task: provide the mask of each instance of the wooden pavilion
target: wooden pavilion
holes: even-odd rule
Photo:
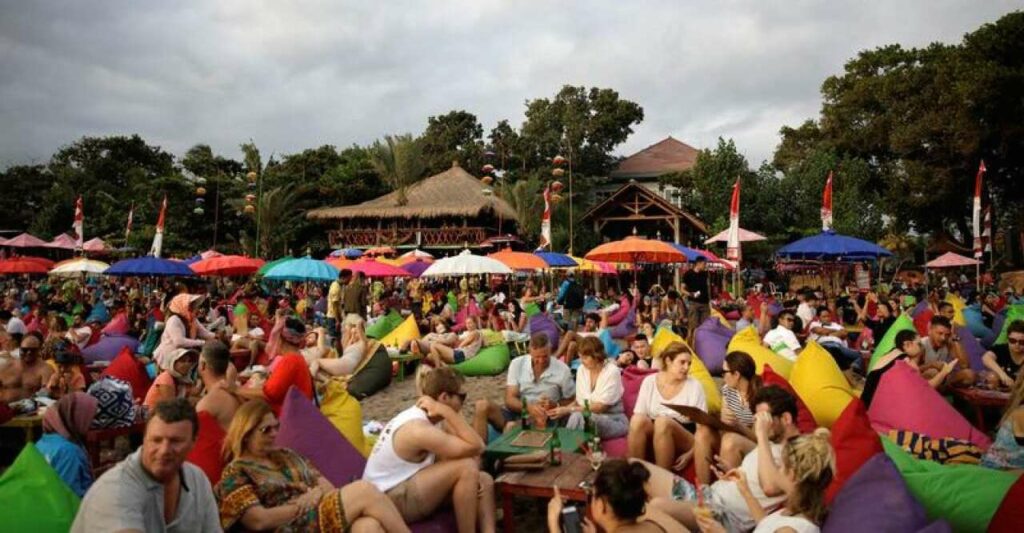
[[[431,249],[475,248],[487,239],[498,235],[515,233],[518,224],[517,213],[506,201],[494,195],[492,190],[478,179],[459,166],[456,161],[450,169],[414,184],[406,189],[406,203],[399,204],[397,191],[357,205],[314,209],[306,215],[310,219],[338,226],[328,231],[330,245],[362,248],[386,245],[396,247],[415,247]]]
[[[610,196],[586,213],[583,220],[592,223],[595,232],[606,240],[616,240],[637,234],[652,238],[659,238],[680,244],[698,245],[708,233],[707,225],[696,216],[680,208],[646,186],[632,180],[617,189]]]

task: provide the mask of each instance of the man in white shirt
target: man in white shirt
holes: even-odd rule
[[[816,342],[830,353],[842,370],[853,369],[859,369],[864,365],[860,353],[846,345],[845,340],[848,333],[842,325],[832,321],[831,313],[827,307],[822,307],[818,313],[818,319],[809,325],[809,340]]]
[[[817,313],[818,303],[818,299],[815,293],[809,291],[804,294],[803,300],[797,308],[796,314],[801,320],[804,325],[809,324],[815,320]]]
[[[779,315],[777,327],[766,333],[763,339],[763,344],[777,354],[795,362],[799,352],[802,348],[798,339],[792,329],[795,322],[795,316],[793,312],[788,310],[782,310]]]
[[[782,444],[800,434],[796,425],[797,407],[795,398],[787,391],[776,386],[761,388],[754,397],[755,417],[754,431],[757,437],[757,447],[745,456],[739,469],[745,474],[751,494],[763,508],[771,508],[785,501],[784,484],[788,482],[780,469]],[[697,505],[697,489],[687,481],[660,467],[644,462],[651,474],[648,484],[651,499],[649,508],[664,512],[683,524],[692,531],[699,530],[694,511]],[[712,467],[719,480],[710,485],[701,485],[704,505],[711,510],[714,519],[724,525],[729,533],[751,531],[756,525],[733,474],[729,475],[718,468]]]

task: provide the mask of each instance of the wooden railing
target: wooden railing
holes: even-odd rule
[[[415,245],[426,248],[435,247],[462,246],[473,246],[485,240],[488,236],[488,229],[481,227],[453,227],[449,228],[425,228],[421,229],[411,228],[357,229],[332,230],[327,233],[331,247],[346,246],[362,247],[367,246],[392,246]]]

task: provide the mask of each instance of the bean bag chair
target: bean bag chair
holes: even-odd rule
[[[138,340],[133,337],[125,335],[103,335],[99,342],[85,348],[81,353],[87,365],[101,361],[112,361],[123,349],[127,348],[130,353],[135,353],[139,344]]]
[[[1007,344],[1007,331],[1010,324],[1017,320],[1024,320],[1024,304],[1015,304],[1007,307],[1006,315],[1001,328],[997,337],[992,344],[994,345]]]
[[[643,369],[631,366],[623,370],[621,375],[624,389],[623,396],[623,408],[627,418],[632,417],[639,391],[645,377],[658,371],[651,369]]]
[[[371,343],[368,349],[373,349],[373,353],[352,376],[348,383],[348,392],[357,399],[361,400],[376,393],[385,388],[391,383],[392,375],[392,365],[386,349],[383,345]]]
[[[362,413],[360,403],[349,393],[341,382],[337,380],[331,380],[326,387],[320,406],[320,411],[353,447],[364,456],[368,456],[370,450],[366,444],[362,427]]]
[[[982,345],[986,348],[991,348],[1001,333],[1006,323],[1007,317],[1007,310],[1004,310],[996,315],[993,321],[993,326],[991,329],[991,333],[989,336],[979,339]]]
[[[523,308],[524,313],[526,314],[528,318],[532,318],[532,317],[542,313],[542,311],[539,305],[532,302],[528,304]]]
[[[753,357],[758,374],[762,373],[765,365],[769,365],[779,374],[789,380],[794,363],[787,359],[777,354],[762,344],[761,339],[755,328],[751,326],[736,333],[728,343],[727,352],[736,351],[744,352]]]
[[[531,336],[540,333],[545,333],[548,337],[550,346],[552,350],[556,350],[559,344],[560,338],[560,331],[558,326],[552,318],[545,314],[542,313],[531,316],[528,320],[528,325]]]
[[[864,405],[859,399],[853,399],[833,425],[830,438],[836,457],[836,472],[826,494],[826,503],[830,503],[847,483],[866,462],[876,455],[884,456],[880,438],[872,427]]]
[[[131,350],[124,349],[112,360],[110,365],[101,373],[101,376],[109,376],[127,382],[130,386],[132,390],[132,396],[141,403],[144,399],[152,383],[152,381],[141,362],[133,356]]]
[[[936,438],[952,438],[971,442],[984,450],[991,446],[991,438],[975,428],[933,389],[916,370],[904,362],[899,361],[882,376],[868,411],[869,417],[876,431],[885,434],[893,430],[906,430]]]
[[[80,499],[64,482],[31,442],[24,446],[12,465],[0,477],[0,499],[3,503],[0,507],[0,529],[13,532],[54,533],[63,533],[69,531],[79,507]]]
[[[216,485],[220,480],[225,465],[222,453],[222,447],[226,433],[213,415],[206,411],[197,411],[199,427],[195,445],[186,459],[200,468],[206,475],[212,485]]]
[[[955,326],[956,330],[956,335],[960,338],[959,342],[964,353],[969,359],[971,369],[978,371],[984,370],[982,358],[986,350],[975,336],[964,326]]]
[[[159,344],[164,328],[152,327],[148,329],[143,341],[139,345],[137,348],[137,354],[144,357],[151,357],[156,348]]]
[[[126,313],[120,312],[105,326],[102,328],[101,333],[104,335],[127,335],[129,330],[129,326]]]
[[[722,325],[726,327],[733,327],[729,321],[721,312],[716,309],[711,309],[710,316],[715,318],[719,320]]]
[[[598,338],[602,341],[606,356],[610,358],[615,358],[621,353],[622,349],[618,343],[613,339],[610,331],[606,328],[599,331]]]
[[[911,319],[904,314],[899,316],[893,324],[889,328],[876,346],[867,369],[871,369],[876,361],[883,356],[893,350],[895,346],[895,338],[898,332],[905,330],[917,331]]]
[[[929,311],[930,309],[929,303],[926,301],[919,301],[916,305],[911,311],[911,317],[916,318],[920,314],[926,311]]]
[[[389,313],[372,324],[366,327],[365,331],[367,338],[382,339],[401,324],[404,320],[400,314],[396,311],[392,309]]]
[[[812,414],[800,396],[796,392],[788,381],[772,369],[770,365],[765,365],[762,376],[762,381],[765,386],[773,385],[778,386],[788,391],[796,398],[798,410],[798,417],[796,423],[801,433],[808,433],[814,431],[818,426]]]
[[[470,299],[466,307],[461,308],[456,314],[454,320],[454,324],[451,329],[452,332],[460,333],[465,330],[465,323],[467,318],[471,316],[476,317],[480,315],[480,311],[474,299]]]
[[[414,316],[410,315],[397,327],[380,339],[382,345],[390,347],[399,347],[408,341],[421,339],[420,333],[418,325]]]
[[[692,359],[688,374],[698,380],[703,386],[706,398],[708,410],[710,414],[716,415],[720,412],[722,401],[720,390],[707,368],[698,355]],[[671,344],[677,342],[688,344],[682,337],[667,328],[659,328],[651,344],[651,351],[652,357],[657,358]]]
[[[351,444],[344,436],[317,408],[310,399],[293,387],[286,395],[280,418],[280,427],[275,442],[277,446],[289,448],[305,457],[336,487],[341,487],[353,480],[361,478],[366,462],[364,455]]]
[[[793,366],[789,379],[790,384],[804,401],[819,425],[830,428],[850,402],[855,396],[848,382],[831,355],[813,341],[808,343]]]
[[[622,296],[618,302],[619,307],[615,312],[608,316],[607,323],[610,326],[615,326],[622,322],[634,309],[634,304],[631,303],[628,298]]]
[[[482,329],[481,334],[483,338],[483,346],[488,347],[506,343],[503,333],[501,331],[497,331],[490,329]]]
[[[722,371],[722,365],[727,352],[729,342],[735,334],[735,331],[722,325],[717,319],[709,317],[696,330],[694,344],[695,350],[712,374],[720,375]]]
[[[946,520],[956,532],[976,532],[985,531],[1003,501],[1018,478],[1017,474],[970,465],[943,465],[930,461],[916,459],[885,437],[881,437],[886,454],[896,466],[915,499],[922,504],[929,518]]]
[[[936,315],[931,309],[928,309],[913,317],[913,326],[920,336],[924,336],[928,334],[931,319]]]
[[[988,530],[990,533],[1003,532],[1018,532],[1021,528],[1021,524],[1024,524],[1024,476],[1020,476],[1012,486],[1004,498],[990,524]]]
[[[635,304],[629,308],[624,319],[620,322],[610,328],[611,337],[619,339],[625,338],[636,333],[636,313]]]
[[[885,453],[875,453],[869,458],[849,478],[831,502],[830,511],[821,531],[827,533],[891,532],[895,533],[921,531],[930,523],[925,510],[910,492],[899,471]],[[949,525],[939,520],[940,529],[928,529],[927,531],[950,531]],[[881,444],[875,435],[876,446],[881,450]]]
[[[506,370],[509,365],[511,357],[509,346],[504,343],[496,345],[482,348],[474,357],[453,366],[454,369],[465,376],[491,376],[500,374]]]
[[[979,304],[975,304],[964,308],[963,313],[966,324],[966,326],[975,337],[981,338],[985,338],[992,335],[992,330],[985,325],[983,316]]]

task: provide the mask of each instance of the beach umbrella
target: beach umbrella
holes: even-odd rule
[[[0,245],[4,245],[7,241],[9,239],[3,238],[5,237],[0,237]]]
[[[470,254],[468,249],[458,255],[438,260],[422,273],[421,277],[434,277],[457,276],[484,274],[512,274],[512,270],[502,262],[492,258]]]
[[[56,264],[55,261],[43,257],[27,256],[15,256],[7,259],[19,259],[33,262],[41,264],[50,269]]]
[[[9,274],[46,274],[50,269],[43,263],[26,259],[21,257],[0,260],[0,275]]]
[[[706,257],[695,249],[690,248],[680,244],[671,244],[674,248],[683,253],[686,257],[687,262],[691,262],[695,261],[699,257]]]
[[[834,231],[828,230],[813,236],[801,239],[782,247],[776,252],[777,256],[785,259],[802,260],[837,261],[856,261],[871,260],[893,255],[888,250],[871,242],[835,233]]]
[[[622,263],[681,263],[686,262],[687,256],[668,243],[658,240],[654,240],[638,237],[628,237],[622,240],[605,243],[595,248],[586,254],[585,258],[591,260]]]
[[[50,275],[55,276],[70,277],[85,274],[98,275],[106,271],[111,266],[104,262],[81,257],[59,262],[49,272]]]
[[[949,268],[975,266],[979,264],[979,261],[952,252],[948,252],[925,264],[925,267],[933,269],[942,268]]]
[[[191,264],[192,270],[197,274],[203,276],[237,276],[250,275],[257,272],[266,263],[261,259],[237,255],[219,255],[203,259]]]
[[[361,260],[353,262],[347,267],[354,272],[361,272],[368,277],[410,277],[410,273],[404,269],[397,266],[385,263],[372,259],[361,259]]]
[[[735,269],[735,264],[727,260],[721,258],[712,252],[708,250],[695,249],[695,251],[706,259],[708,263],[709,270],[713,270],[717,268],[721,268],[727,270],[731,270]]]
[[[350,259],[355,259],[360,257],[364,254],[361,250],[353,248],[345,248],[341,249],[332,251],[329,255],[330,258],[340,258],[342,257]]]
[[[434,259],[434,256],[428,253],[418,249],[414,249],[401,255],[399,259]]]
[[[430,267],[430,263],[420,260],[415,261],[406,263],[401,268],[405,270],[415,277],[419,277]]]
[[[97,237],[83,243],[83,250],[87,252],[104,252],[108,251],[108,247],[106,243],[100,238]]]
[[[504,250],[490,254],[487,257],[498,260],[513,270],[522,271],[531,271],[547,269],[550,266],[540,256],[530,253],[512,251],[509,247]]]
[[[768,238],[757,233],[741,228],[740,227],[738,233],[740,242],[751,242],[768,240],[766,239]],[[705,240],[704,243],[709,244],[717,242],[728,242],[728,229],[727,229]]]
[[[103,273],[112,276],[193,276],[194,272],[183,262],[149,256],[120,260]]]
[[[381,247],[377,247],[371,248],[367,250],[362,254],[365,256],[370,256],[393,255],[398,252],[393,248],[388,246],[383,246]]]
[[[349,268],[356,261],[340,257],[330,258],[325,259],[324,261],[331,265],[340,270]]]
[[[338,278],[339,270],[326,262],[306,256],[289,261],[282,262],[266,271],[264,277],[271,280],[288,281],[332,281]]]
[[[544,260],[551,268],[573,268],[579,266],[577,261],[567,255],[554,252],[546,252],[536,251],[534,254]]]
[[[23,233],[4,242],[4,246],[29,248],[34,247],[47,247],[48,243],[34,236],[27,233]]]
[[[413,257],[400,257],[396,260],[399,267],[412,263],[421,262],[429,265],[434,262],[434,258],[430,257]]]
[[[291,256],[286,256],[266,263],[256,272],[260,275],[264,275],[272,268],[276,266],[285,262],[297,259]]]
[[[574,256],[568,256],[579,264],[575,269],[580,272],[591,272],[603,275],[615,275],[618,273],[616,267],[611,263],[600,261],[592,261],[582,258]]]
[[[66,233],[63,233],[59,235],[46,245],[47,247],[60,249],[73,250],[77,247],[77,240]]]

